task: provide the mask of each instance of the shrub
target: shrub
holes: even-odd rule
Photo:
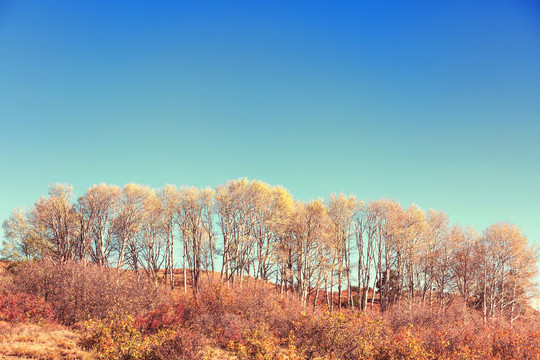
[[[12,322],[30,322],[39,323],[53,320],[53,315],[52,306],[46,302],[43,298],[39,298],[33,295],[24,293],[12,294],[0,294],[0,320]]]
[[[113,359],[134,360],[143,359],[147,360],[186,359],[196,359],[201,358],[202,338],[189,330],[182,327],[162,328],[153,332],[146,332],[130,315],[121,317],[115,316],[102,320],[89,320],[76,325],[81,334],[80,345],[86,349],[95,351],[100,359]]]
[[[96,351],[99,358],[106,359],[147,359],[151,353],[154,346],[160,344],[160,340],[169,335],[165,332],[161,332],[157,335],[150,337],[143,337],[141,331],[136,327],[133,317],[128,315],[120,318],[113,318],[106,320],[89,320],[80,324],[79,329],[83,331],[80,343],[83,348]]]
[[[202,359],[203,355],[201,354],[203,341],[202,337],[196,333],[185,328],[181,327],[182,328],[176,328],[158,347],[154,348],[153,354],[149,358],[149,360],[181,360]]]
[[[309,316],[305,314],[295,323],[294,338],[294,346],[299,355],[308,359],[318,357],[342,359],[373,359],[378,357],[381,347],[388,342],[389,329],[381,318],[372,318],[363,313],[346,311],[332,313],[326,311]]]
[[[540,333],[534,321],[518,321],[513,324],[504,319],[489,319],[486,324],[477,311],[466,309],[463,303],[456,302],[444,311],[437,308],[422,307],[418,305],[412,306],[396,307],[384,315],[390,325],[393,335],[393,341],[387,348],[392,351],[393,356],[403,356],[409,350],[423,348],[426,352],[415,355],[419,358],[428,354],[446,359],[529,359],[533,355],[540,354]]]
[[[199,331],[217,340],[222,346],[226,346],[231,341],[236,341],[241,335],[260,331],[261,324],[267,325],[267,331],[273,336],[280,339],[286,339],[293,328],[294,320],[300,316],[302,307],[299,302],[281,297],[272,287],[260,285],[256,287],[252,285],[242,288],[232,288],[219,284],[212,284],[207,286],[203,286],[197,297],[188,296],[181,300],[184,307],[184,314],[183,318],[185,322]]]
[[[182,326],[183,322],[182,318],[184,310],[182,304],[173,304],[169,302],[165,303],[162,303],[153,310],[137,318],[136,324],[143,332],[155,332],[167,328]]]
[[[378,356],[383,359],[395,359],[426,360],[434,358],[433,354],[425,347],[422,340],[411,332],[411,328],[403,329],[394,333],[391,342],[384,342],[384,346],[380,347],[379,354]]]
[[[227,345],[227,349],[234,352],[240,360],[252,359],[257,360],[269,360],[274,359],[277,351],[277,345],[279,344],[279,340],[272,334],[269,331],[268,325],[262,323],[258,328],[249,330],[244,333],[239,335],[236,339],[230,341]]]
[[[138,278],[134,272],[124,272],[96,266],[85,266],[80,263],[55,264],[49,261],[42,261],[25,264],[18,270],[14,277],[14,286],[20,291],[29,293],[43,298],[52,305],[59,322],[68,325],[90,318],[97,319],[104,319],[110,311],[119,314],[140,314],[154,308],[155,304],[162,302],[168,297],[165,292],[160,290],[151,280],[145,277]]]

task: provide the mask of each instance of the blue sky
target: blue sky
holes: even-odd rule
[[[0,219],[4,220],[15,207],[30,208],[53,182],[72,183],[78,196],[94,183],[122,184],[136,182],[158,188],[167,183],[211,187],[242,176],[287,187],[295,198],[306,200],[327,196],[333,192],[353,193],[366,200],[384,197],[446,211],[452,221],[482,229],[498,220],[516,223],[530,239],[540,246],[540,7],[532,1],[305,1],[219,1],[145,2],[0,0]]]

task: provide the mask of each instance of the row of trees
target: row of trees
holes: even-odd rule
[[[177,263],[175,251],[179,249],[184,275],[184,289],[187,290],[188,267],[193,291],[198,292],[203,270],[215,271],[221,265],[220,280],[241,286],[246,276],[275,281],[283,292],[296,294],[304,303],[325,301],[334,308],[333,294],[337,292],[337,305],[347,304],[364,310],[377,304],[383,312],[392,304],[405,301],[409,304],[420,302],[443,307],[459,296],[465,303],[482,310],[485,318],[496,315],[504,315],[514,319],[520,316],[533,286],[532,281],[536,273],[537,253],[516,226],[503,223],[491,225],[481,233],[455,225],[451,227],[445,213],[432,210],[425,212],[414,204],[404,209],[398,202],[387,200],[363,202],[353,196],[333,195],[327,199],[308,202],[295,201],[286,189],[240,178],[212,189],[201,189],[168,185],[157,191],[145,186],[129,184],[121,188],[114,185],[94,185],[74,202],[71,187],[61,184],[50,186],[48,197],[41,197],[30,211],[15,210],[3,224],[5,236],[3,256],[14,259],[50,258],[57,262],[77,261],[111,267],[128,268],[157,279],[159,270],[164,269],[172,287],[175,283],[173,270]]]

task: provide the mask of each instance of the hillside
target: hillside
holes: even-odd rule
[[[484,322],[481,313],[469,309],[458,301],[445,308],[402,303],[385,312],[352,310],[347,308],[330,312],[326,306],[305,306],[291,293],[281,294],[272,284],[245,280],[242,288],[207,282],[202,283],[198,293],[184,292],[182,286],[172,291],[132,272],[122,272],[74,263],[60,265],[45,261],[11,266],[1,273],[2,293],[0,304],[0,353],[4,358],[76,359],[399,359],[535,359],[540,353],[540,329],[537,316],[533,313],[513,322],[501,317]],[[182,280],[182,270],[178,270],[177,279]]]

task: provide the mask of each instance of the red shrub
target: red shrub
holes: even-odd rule
[[[180,327],[183,323],[182,317],[184,312],[184,307],[180,304],[162,303],[155,309],[142,316],[138,316],[136,323],[137,327],[146,332],[155,332],[167,328],[176,327]]]
[[[154,309],[156,304],[166,301],[167,293],[156,285],[151,279],[143,276],[139,278],[135,272],[126,272],[95,266],[85,266],[81,263],[74,262],[70,263],[56,264],[49,261],[41,261],[22,264],[14,275],[14,285],[18,291],[35,295],[46,299],[53,307],[57,320],[64,325],[70,325],[89,318],[96,319],[104,319],[110,311],[117,314],[128,315],[136,315]]]
[[[39,298],[33,295],[25,293],[19,293],[15,294],[0,294],[0,320],[12,322],[34,322],[53,321],[53,316],[52,307],[43,298]]]
[[[225,347],[231,341],[236,342],[241,341],[246,334],[261,334],[261,325],[267,326],[264,332],[281,339],[286,339],[293,328],[293,322],[301,315],[302,307],[298,301],[285,298],[276,292],[274,288],[263,284],[252,284],[246,285],[242,288],[237,287],[233,288],[219,284],[213,284],[202,287],[196,297],[186,297],[182,300],[185,307],[183,318],[187,325],[211,338],[216,339],[219,344]]]

